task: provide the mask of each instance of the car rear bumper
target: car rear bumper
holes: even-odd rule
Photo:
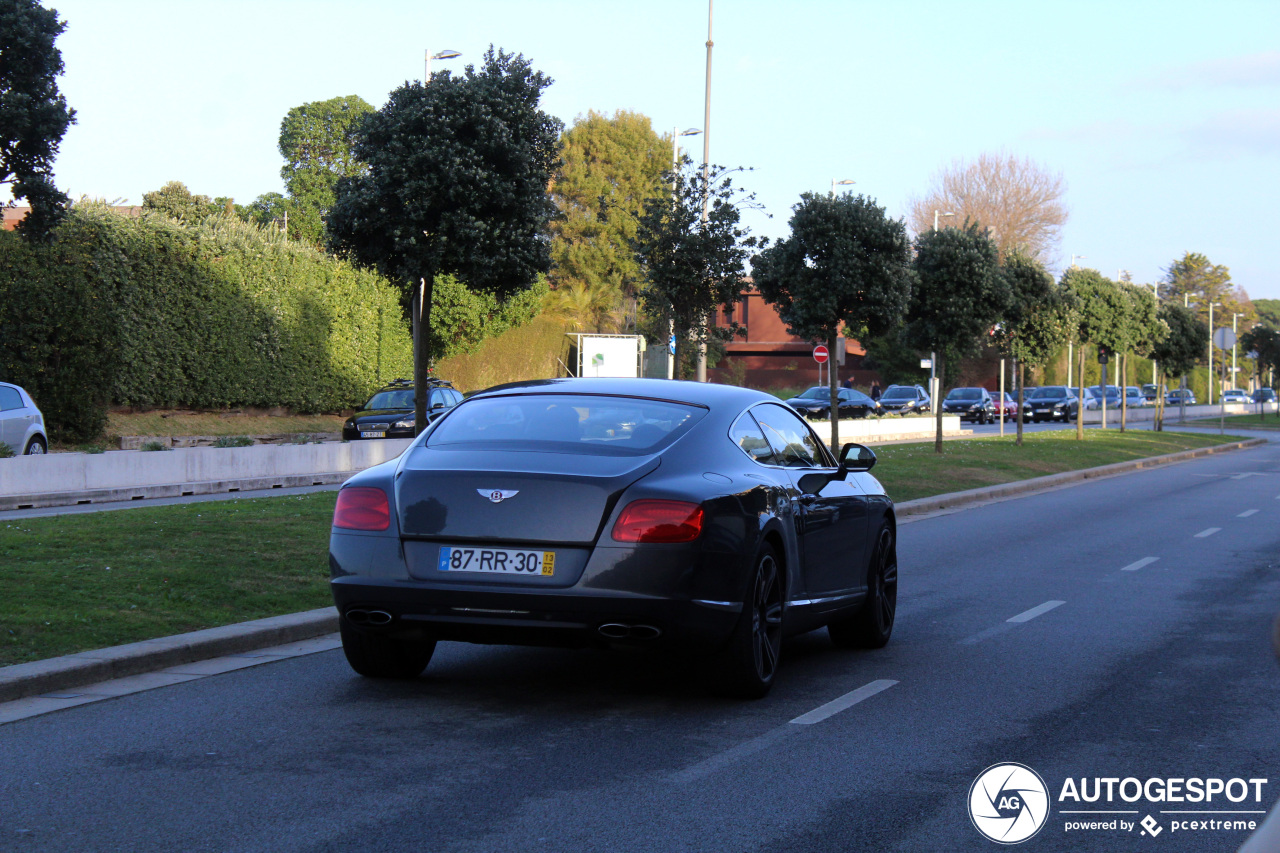
[[[339,613],[360,630],[413,638],[492,644],[570,646],[615,645],[673,646],[712,649],[726,641],[739,618],[741,602],[680,599],[669,597],[597,593],[583,594],[577,589],[502,590],[448,589],[432,584],[349,576],[334,578],[330,584]],[[381,625],[368,624],[367,613],[386,614],[390,619]]]

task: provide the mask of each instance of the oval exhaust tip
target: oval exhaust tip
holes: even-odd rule
[[[630,636],[636,639],[646,640],[657,639],[662,633],[660,629],[655,626],[649,625],[636,625],[632,626]]]
[[[368,624],[380,626],[389,624],[393,619],[392,615],[384,611],[369,611],[367,615]]]
[[[622,639],[630,635],[631,630],[630,626],[618,623],[607,623],[599,626],[598,630],[601,635],[611,639]]]

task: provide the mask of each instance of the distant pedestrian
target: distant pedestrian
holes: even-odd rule
[[[852,378],[846,377],[841,383],[841,388],[852,389],[854,385]]]
[[[871,388],[870,395],[873,401],[878,402],[881,396],[881,390],[877,381],[873,381]]]

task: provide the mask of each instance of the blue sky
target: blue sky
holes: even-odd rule
[[[803,191],[827,191],[832,179],[851,178],[897,218],[951,161],[999,151],[1027,157],[1065,177],[1070,214],[1057,265],[1075,255],[1110,277],[1127,268],[1138,282],[1156,281],[1184,251],[1204,252],[1256,298],[1280,298],[1280,216],[1280,2],[1163,2],[1023,0],[1019,2],[862,2],[715,0],[711,136],[712,162],[755,169],[741,180],[772,215],[748,214],[753,233],[785,237],[790,209]],[[478,62],[489,44],[523,54],[555,79],[543,107],[569,124],[588,111],[641,111],[662,131],[703,125],[707,0],[515,0],[330,2],[317,0],[46,0],[70,26],[59,42],[67,69],[61,87],[80,118],[63,140],[56,181],[71,194],[139,202],[143,193],[178,179],[198,193],[247,201],[280,189],[279,123],[291,106],[353,93],[380,107],[393,87],[422,76],[424,51],[451,48],[465,55],[447,68]],[[701,157],[701,137],[690,137],[695,157]]]

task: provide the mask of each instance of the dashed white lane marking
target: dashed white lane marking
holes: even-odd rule
[[[1249,509],[1237,515],[1238,518],[1247,518],[1259,512],[1259,509]]]
[[[1218,532],[1223,528],[1216,527],[1212,527],[1195,534],[1194,538],[1205,538]]]
[[[791,724],[802,725],[811,725],[822,721],[862,701],[899,683],[895,680],[882,679],[871,682],[790,721]]]
[[[1064,601],[1051,600],[1010,618],[1006,621],[1010,623],[1025,623],[1064,604]]]
[[[1130,572],[1139,570],[1157,561],[1160,558],[1154,557],[1146,557],[1122,568],[1121,571]]]

